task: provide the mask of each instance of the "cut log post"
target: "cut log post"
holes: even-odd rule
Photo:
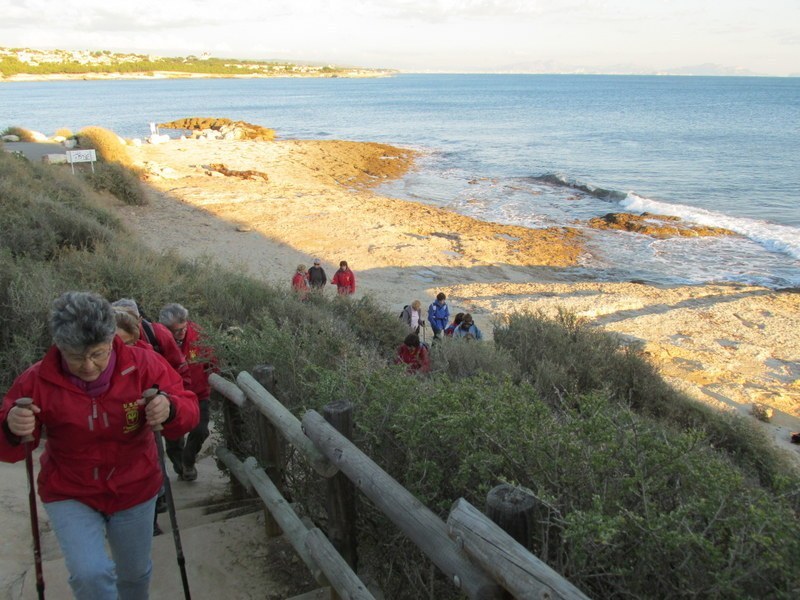
[[[224,396],[228,400],[233,403],[239,408],[243,407],[246,401],[246,397],[244,393],[236,384],[225,379],[216,373],[209,374],[209,383],[212,388]]]
[[[318,565],[306,548],[305,541],[308,529],[303,523],[263,470],[259,468],[256,459],[250,456],[244,463],[243,467],[247,473],[249,480],[281,528],[285,537],[291,544],[310,571],[315,580],[322,586],[327,586],[328,582]]]
[[[310,410],[303,416],[303,426],[307,434],[320,450],[345,473],[356,486],[431,559],[453,584],[472,599],[501,599],[504,591],[480,569],[471,564],[458,550],[454,542],[449,538],[445,523],[354,445],[335,430],[316,411]]]
[[[532,550],[533,533],[536,526],[536,501],[533,496],[514,486],[503,484],[495,487],[487,493],[486,506],[486,515],[503,530],[528,550]]]
[[[315,561],[323,571],[328,580],[340,598],[351,600],[375,600],[374,597],[325,536],[322,531],[317,528],[312,528],[306,537],[306,546]]]
[[[259,412],[256,420],[257,436],[258,458],[270,479],[283,494],[285,480],[283,459],[284,455],[282,439],[277,430],[263,413]],[[270,365],[258,365],[252,371],[253,378],[257,381],[274,397],[276,385],[274,367]],[[278,537],[281,533],[280,528],[269,512],[265,510],[265,528],[268,537]]]
[[[490,574],[517,599],[526,600],[589,600],[586,595],[543,562],[529,552],[496,524],[461,497],[454,505],[447,521],[450,535],[469,557]]]
[[[331,542],[352,569],[357,572],[357,525],[356,492],[355,487],[343,472],[339,472],[327,481],[327,509],[329,520],[328,534]],[[353,407],[351,403],[344,401],[326,405],[323,410],[325,420],[347,439],[352,441],[353,427]]]
[[[247,396],[281,433],[285,438],[301,452],[315,471],[326,478],[334,475],[338,470],[314,445],[303,433],[300,421],[248,373],[243,371],[237,377],[237,382]]]

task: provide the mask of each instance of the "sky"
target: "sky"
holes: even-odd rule
[[[377,0],[240,0],[139,0],[133,3],[104,0],[0,0],[0,46],[76,50],[106,50],[178,56],[208,52],[215,57],[306,61],[420,72],[715,72],[719,74],[800,75],[800,0]]]

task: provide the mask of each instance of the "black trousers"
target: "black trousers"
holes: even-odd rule
[[[177,473],[181,473],[184,466],[191,467],[195,465],[197,455],[202,447],[203,443],[209,436],[209,399],[199,401],[200,420],[197,426],[185,436],[175,440],[166,439],[166,453],[173,465]]]

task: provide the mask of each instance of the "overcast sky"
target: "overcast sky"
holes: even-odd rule
[[[411,71],[591,70],[609,72],[634,71],[664,71],[705,64],[769,75],[800,75],[800,0],[377,0],[277,0],[256,2],[249,0],[147,0],[121,3],[107,0],[0,0],[0,46],[126,51],[178,56],[208,52],[217,57],[244,58],[270,58],[392,68]]]

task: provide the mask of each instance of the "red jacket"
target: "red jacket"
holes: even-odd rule
[[[430,372],[430,360],[428,347],[422,344],[415,348],[402,343],[397,349],[397,354],[395,360],[395,364],[406,364],[408,373],[420,372],[425,373]]]
[[[200,344],[201,332],[199,326],[192,321],[188,321],[186,333],[180,348],[188,360],[191,383],[189,387],[196,395],[199,401],[209,399],[211,390],[209,382],[209,374],[216,370],[216,360],[210,347]]]
[[[194,393],[184,390],[180,377],[162,357],[149,350],[127,346],[116,336],[113,343],[116,359],[109,390],[94,399],[76,387],[62,370],[60,353],[54,345],[43,358],[18,377],[4,398],[0,415],[0,422],[5,422],[7,412],[20,397],[31,397],[40,409],[33,444],[39,444],[42,424],[48,431],[38,479],[39,494],[43,502],[75,499],[101,512],[108,514],[127,509],[156,495],[163,482],[153,433],[146,423],[144,408],[138,402],[144,390],[156,384],[167,393],[174,408],[174,419],[164,425],[164,432],[176,438],[195,427],[199,420],[199,412]],[[25,458],[24,444],[14,444],[0,431],[0,461],[15,462]]]
[[[189,389],[191,381],[187,362],[186,358],[178,345],[169,329],[161,323],[155,322],[150,322],[158,347],[156,351],[164,357],[167,361],[181,376],[184,382],[185,387]],[[144,326],[140,323],[139,327],[140,331],[140,342],[144,342],[148,346],[155,350],[157,348],[151,344],[149,339],[145,332]]]
[[[296,272],[292,279],[292,285],[293,289],[299,292],[303,291],[308,290],[307,276],[300,272]]]
[[[341,269],[337,270],[331,280],[331,283],[336,285],[338,290],[338,294],[347,295],[355,293],[356,287],[355,276],[352,270],[348,269],[343,272]]]

